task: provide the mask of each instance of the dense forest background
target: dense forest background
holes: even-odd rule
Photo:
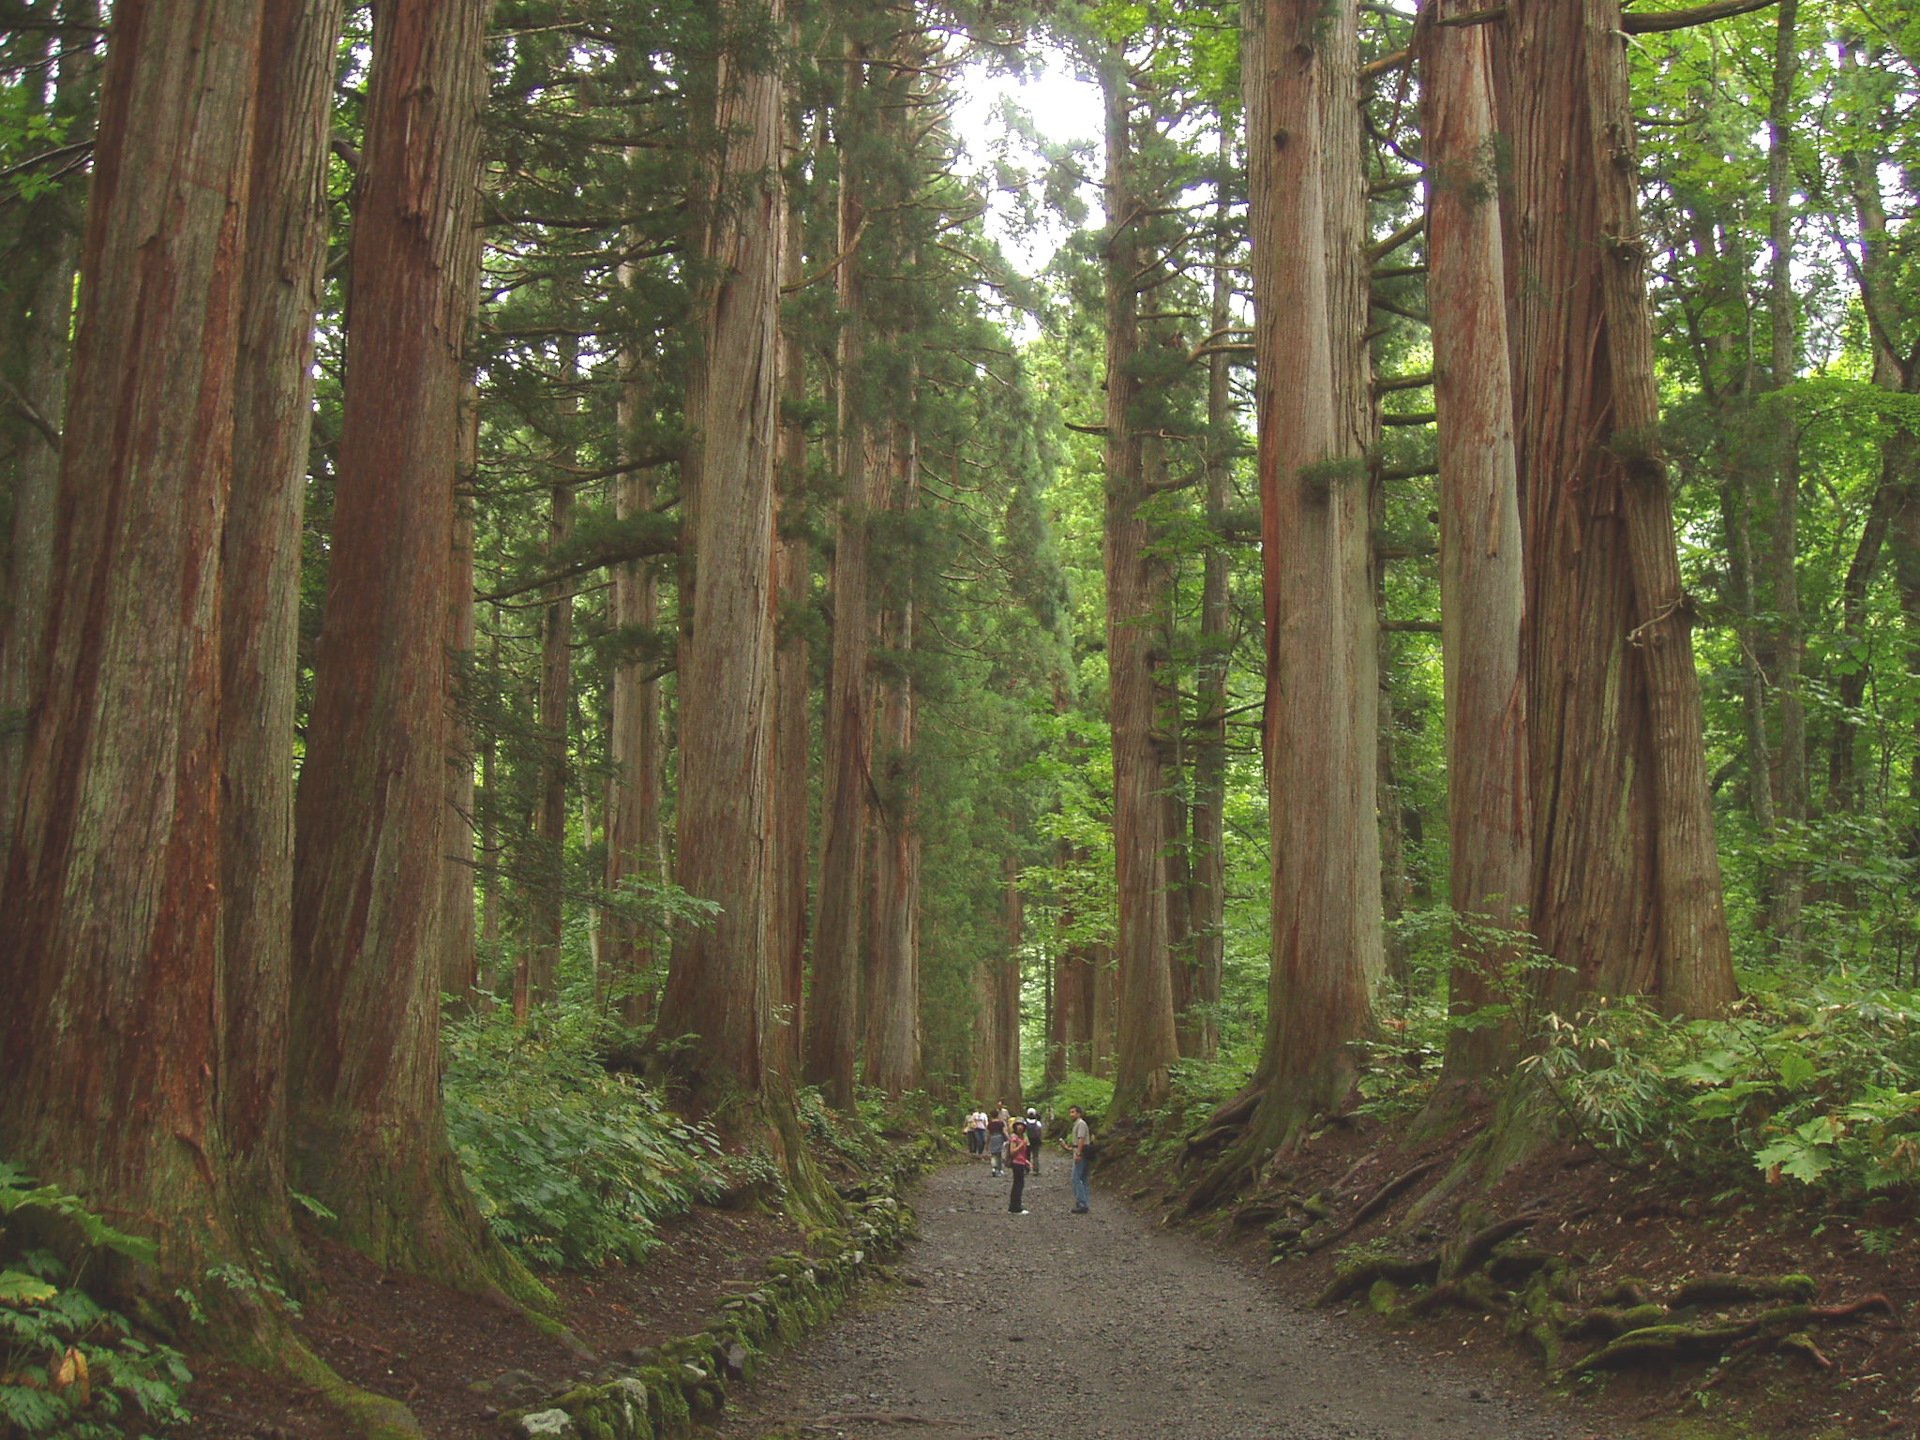
[[[0,1029],[0,1181],[44,1180],[138,1238],[122,1289],[226,1264],[295,1284],[297,1208],[383,1260],[542,1303],[525,1263],[592,1261],[600,1222],[526,1215],[512,1173],[611,1145],[609,1107],[674,1101],[817,1208],[806,1119],[863,1104],[1085,1103],[1110,1121],[1176,1114],[1212,1136],[1195,1204],[1228,1192],[1329,1108],[1428,1115],[1538,1080],[1594,1139],[1739,1176],[1862,1193],[1915,1183],[1920,830],[1920,279],[1909,231],[1920,186],[1920,18],[1893,0],[1663,2],[880,4],[677,0],[0,1],[0,837],[0,957],[13,999]],[[1045,64],[1099,87],[1102,143],[1059,141],[1007,106],[985,148],[954,119],[970,88]],[[257,1290],[232,1288],[232,1324],[273,1330]]]

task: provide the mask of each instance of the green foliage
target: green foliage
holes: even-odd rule
[[[450,1132],[471,1188],[495,1233],[530,1263],[547,1268],[585,1268],[615,1260],[642,1261],[659,1242],[658,1222],[724,1190],[752,1160],[725,1156],[711,1130],[674,1117],[656,1092],[631,1075],[609,1071],[598,1056],[605,1024],[593,1006],[574,1003],[549,1006],[522,1028],[503,1010],[456,1024],[448,1032],[446,1096]]]
[[[1079,1105],[1091,1126],[1097,1130],[1112,1105],[1114,1088],[1112,1079],[1080,1071],[1070,1071],[1065,1079],[1048,1099],[1058,1115],[1064,1115],[1070,1106]],[[1066,1134],[1065,1126],[1056,1121],[1056,1134]]]
[[[137,1263],[151,1263],[156,1252],[152,1242],[114,1229],[88,1210],[79,1199],[52,1186],[37,1186],[15,1165],[0,1160],[0,1436],[94,1440],[149,1433],[149,1429],[188,1419],[180,1398],[192,1377],[177,1351],[137,1339],[127,1318],[93,1300],[59,1255],[20,1242],[18,1230],[52,1226],[71,1234],[92,1252],[106,1251]]]
[[[1549,1016],[1541,1051],[1528,1061],[1559,1101],[1570,1130],[1623,1162],[1676,1168],[1716,1182],[1732,1176],[1775,1185],[1797,1181],[1844,1203],[1890,1189],[1908,1193],[1920,1185],[1920,992],[1871,991],[1836,982],[1793,993],[1783,989],[1746,1003],[1739,1014],[1726,1020],[1674,1020],[1632,1000],[1601,1005],[1571,1021]]]

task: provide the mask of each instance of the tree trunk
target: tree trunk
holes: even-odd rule
[[[1904,504],[1905,493],[1920,487],[1920,428],[1894,414],[1882,439],[1880,477],[1843,585],[1843,631],[1849,663],[1841,669],[1829,767],[1829,809],[1844,813],[1856,810],[1861,802],[1858,774],[1858,718],[1873,670],[1867,627],[1867,601],[1893,514]],[[1874,384],[1898,395],[1914,393],[1920,370],[1890,350],[1885,327],[1888,307],[1895,305],[1898,281],[1880,176],[1884,158],[1875,152],[1850,149],[1839,158],[1853,199],[1861,256],[1859,279],[1863,308],[1883,319],[1871,329]],[[1839,48],[1842,71],[1851,71],[1862,63],[1854,44],[1844,41]]]
[[[1797,575],[1800,439],[1795,407],[1790,401],[1776,400],[1776,497],[1771,557],[1774,681],[1779,697],[1779,821],[1795,835],[1808,819],[1809,808],[1806,724],[1801,676],[1806,646]],[[1797,0],[1778,0],[1773,86],[1769,104],[1768,200],[1770,245],[1769,304],[1773,389],[1791,386],[1797,377],[1800,350],[1795,308],[1793,271],[1791,141],[1798,70]],[[1785,955],[1797,954],[1804,937],[1801,917],[1806,881],[1805,866],[1790,862],[1776,867],[1767,927]]]
[[[384,1264],[429,1272],[465,1288],[539,1291],[490,1235],[474,1210],[446,1136],[440,1090],[439,1011],[446,828],[446,636],[462,345],[476,288],[479,112],[484,82],[485,0],[398,0],[375,11],[367,135],[355,225],[345,404],[328,588],[306,752],[296,803],[295,974],[290,1028],[295,1182],[338,1214],[337,1231]]]
[[[448,704],[447,837],[443,911],[441,991],[451,997],[460,1013],[473,1013],[478,999],[475,887],[475,752],[472,726],[476,629],[474,590],[474,507],[480,421],[478,386],[470,366],[461,384],[454,518],[448,596],[447,644],[450,668]]]
[[[1355,275],[1365,284],[1362,175],[1358,166],[1356,17],[1351,0],[1261,0],[1248,6],[1245,38],[1267,650],[1266,750],[1272,831],[1273,961],[1266,1042],[1255,1082],[1263,1097],[1246,1144],[1253,1151],[1291,1144],[1316,1112],[1340,1103],[1353,1080],[1350,1043],[1370,1022],[1370,985],[1382,962],[1378,844],[1374,802],[1376,687],[1363,410],[1368,393],[1362,315],[1353,313]]]
[[[1613,0],[1514,0],[1506,23],[1514,158],[1509,289],[1515,358],[1517,434],[1528,580],[1528,704],[1533,738],[1531,772],[1537,854],[1532,918],[1540,948],[1571,969],[1549,974],[1544,999],[1564,1011],[1589,994],[1652,993],[1673,1013],[1718,1014],[1735,996],[1709,796],[1689,603],[1680,585],[1666,468],[1658,446],[1658,416],[1619,7]]]
[[[657,885],[667,875],[661,821],[663,765],[659,686],[652,654],[635,654],[629,646],[614,663],[610,686],[609,753],[612,771],[606,817],[606,886],[614,901],[605,926],[604,984],[623,1023],[642,1026],[651,1013],[653,997],[647,979],[657,954],[654,925],[632,913],[639,902],[631,887]],[[622,349],[617,421],[622,471],[614,483],[615,515],[622,522],[650,512],[655,507],[651,471],[638,463],[636,434],[641,423],[646,388],[641,351],[630,345]],[[610,608],[613,625],[622,635],[653,634],[660,624],[658,575],[651,561],[635,559],[612,567]],[[637,282],[633,267],[626,268],[621,279],[628,288]]]
[[[779,609],[775,681],[775,905],[773,923],[773,960],[777,979],[774,1057],[780,1071],[798,1081],[801,1075],[806,1024],[805,985],[810,864],[809,765],[811,746],[811,656],[805,617],[810,604],[812,553],[806,530],[808,435],[803,415],[807,397],[806,348],[797,325],[781,329],[780,521],[775,545]],[[802,280],[802,206],[790,206],[784,263],[784,286],[793,288]]]
[[[869,940],[871,982],[867,998],[864,1067],[868,1084],[895,1098],[922,1085],[917,928],[920,848],[915,755],[916,704],[910,659],[914,643],[914,601],[911,577],[896,576],[881,617],[880,648],[889,657],[876,706],[874,757],[875,812],[873,906]],[[893,473],[889,487],[891,509],[905,513],[917,505],[919,484],[917,438],[905,421],[893,424]]]
[[[1187,1013],[1193,1054],[1211,1060],[1218,1052],[1225,935],[1224,816],[1226,786],[1227,682],[1233,640],[1230,595],[1230,561],[1223,533],[1230,504],[1233,457],[1238,445],[1227,351],[1218,347],[1208,358],[1206,481],[1205,502],[1209,540],[1204,559],[1192,751],[1191,872],[1188,895],[1193,985]],[[1215,211],[1214,270],[1210,310],[1210,334],[1222,337],[1232,322],[1233,273],[1229,264],[1232,243],[1229,174],[1233,146],[1229,128],[1223,127],[1219,142],[1221,173]]]
[[[253,1147],[230,1168],[223,1139],[228,1129],[266,1145],[279,1105],[265,1096],[251,1112],[229,1110],[219,1086],[229,1041],[222,1000],[229,965],[254,959],[223,956],[220,551],[232,477],[235,386],[260,7],[243,0],[182,4],[118,0],[105,79],[60,473],[43,672],[27,742],[0,924],[10,990],[0,1023],[8,1080],[0,1089],[0,1148],[42,1181],[87,1194],[92,1209],[159,1242],[159,1281],[197,1283],[209,1259],[248,1260],[244,1243],[276,1221],[232,1210],[256,1202],[265,1160]],[[273,1079],[252,1057],[269,1044],[263,1032],[249,1049],[247,1076]]]
[[[572,686],[573,585],[568,579],[548,585],[542,619],[541,665],[537,704],[538,802],[532,839],[533,858],[527,941],[517,968],[514,1004],[515,1016],[524,1022],[532,1007],[556,998],[565,924],[568,753]],[[550,487],[549,555],[563,554],[573,537],[574,489],[566,475]],[[572,426],[577,408],[579,345],[577,337],[563,336],[560,341],[558,422]],[[575,468],[576,451],[570,439],[558,459],[568,470]]]
[[[0,492],[13,521],[0,552],[0,849],[11,834],[17,814],[29,723],[37,691],[52,594],[57,495],[61,461],[59,438],[66,401],[74,288],[88,182],[78,175],[14,203],[17,215],[0,256],[8,281],[0,297]],[[58,123],[79,125],[96,102],[99,67],[90,50],[74,44],[59,55],[52,90],[52,118]],[[53,65],[54,28],[21,33],[8,46],[9,67],[30,74]],[[79,27],[98,24],[98,0],[67,0],[59,14]],[[24,85],[20,93],[29,106],[47,91]]]
[[[698,565],[680,677],[680,775],[677,850],[680,887],[721,907],[713,925],[677,936],[657,1024],[662,1036],[700,1038],[683,1056],[687,1076],[700,1100],[717,1105],[763,1094],[773,987],[770,948],[773,724],[775,432],[779,399],[777,324],[786,212],[780,161],[784,88],[776,70],[730,46],[719,57],[713,134],[719,151],[701,248],[713,277],[701,297],[702,358],[690,391],[687,528]],[[727,0],[721,33],[732,35],[761,12],[740,0]],[[783,3],[773,0],[768,18],[778,27]]]
[[[840,258],[836,278],[841,317],[837,359],[839,406],[839,472],[843,489],[832,564],[833,646],[825,725],[821,866],[813,948],[813,989],[807,1029],[807,1077],[836,1109],[850,1111],[854,1102],[860,962],[859,907],[865,888],[864,867],[872,740],[871,627],[869,528],[886,462],[871,402],[866,347],[871,320],[866,311],[862,282],[866,264],[859,252],[867,221],[867,184],[856,155],[860,117],[871,118],[872,79],[865,47],[849,38],[845,50],[846,76],[841,105],[837,252]]]
[[[1498,1072],[1516,1034],[1513,1025],[1487,1012],[1511,999],[1525,949],[1525,904],[1532,892],[1527,710],[1522,665],[1524,585],[1492,89],[1486,29],[1438,23],[1470,10],[1472,0],[1438,0],[1423,13],[1423,128],[1429,165],[1427,235],[1435,399],[1439,428],[1442,623],[1450,842],[1450,891],[1457,924],[1448,1010],[1453,1018],[1442,1077],[1451,1087],[1468,1087]]]
[[[1104,255],[1106,284],[1107,394],[1105,565],[1108,607],[1109,711],[1113,746],[1118,968],[1115,1110],[1121,1114],[1158,1105],[1167,1095],[1178,1050],[1169,970],[1165,811],[1161,757],[1155,742],[1158,671],[1167,659],[1162,638],[1168,583],[1165,559],[1157,553],[1146,503],[1150,497],[1144,438],[1134,418],[1140,395],[1137,275],[1140,262],[1138,198],[1134,194],[1130,86],[1124,53],[1114,50],[1105,67],[1108,235]]]

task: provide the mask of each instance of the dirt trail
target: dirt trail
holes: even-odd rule
[[[907,1284],[896,1297],[858,1307],[811,1341],[768,1366],[715,1433],[728,1437],[844,1436],[851,1440],[1384,1440],[1568,1440],[1625,1431],[1537,1397],[1520,1398],[1416,1334],[1389,1337],[1351,1320],[1297,1308],[1267,1283],[1191,1236],[1161,1230],[1095,1188],[1093,1214],[1073,1215],[1066,1165],[1049,1154],[1050,1166],[1027,1186],[1028,1215],[1009,1214],[1007,1184],[973,1161],[936,1171],[913,1196],[923,1234],[899,1263]]]

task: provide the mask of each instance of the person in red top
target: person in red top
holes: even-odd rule
[[[1015,1120],[1012,1124],[1012,1136],[1008,1149],[1008,1161],[1012,1169],[1013,1180],[1009,1208],[1010,1212],[1016,1214],[1028,1214],[1022,1204],[1024,1187],[1031,1163],[1031,1151],[1025,1120]]]

